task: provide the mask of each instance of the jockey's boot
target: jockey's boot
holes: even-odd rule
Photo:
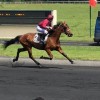
[[[45,45],[43,44],[45,44],[45,40],[44,42],[46,35],[43,34],[41,37],[40,45],[41,44]]]
[[[45,43],[43,39],[42,41],[41,39],[40,44],[44,45]]]

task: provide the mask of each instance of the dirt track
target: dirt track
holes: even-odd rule
[[[12,38],[18,35],[19,35],[31,32],[33,33],[37,31],[36,30],[35,27],[37,26],[31,25],[0,25],[0,38]]]
[[[5,58],[0,57],[0,100],[35,100],[36,97],[41,97],[45,99],[43,100],[100,100],[100,66],[99,68],[100,62],[98,61],[98,65],[99,66],[94,67],[92,63],[97,64],[97,63],[93,62],[87,62],[89,61],[84,62],[75,61],[75,64],[71,64],[66,60],[54,60],[50,61],[37,59],[38,60],[43,64],[44,62],[45,66],[40,68],[31,60],[29,60],[29,58],[24,59],[20,59],[18,60],[20,61],[12,63],[12,58]],[[87,64],[88,66],[84,66],[80,66],[82,62],[84,63],[82,64]],[[89,66],[90,63],[93,66]],[[79,67],[78,65],[79,63]]]

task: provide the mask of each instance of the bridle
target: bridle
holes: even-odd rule
[[[61,27],[63,29],[60,31],[64,32],[67,36],[68,34],[68,37],[72,37],[73,35],[70,31],[70,29],[67,24],[61,22],[59,25],[57,25],[55,29],[57,29]]]
[[[74,34],[70,33],[70,29],[66,24],[62,23],[59,25],[62,27],[62,31],[67,35],[70,37]],[[66,26],[65,27],[65,25],[66,25]]]

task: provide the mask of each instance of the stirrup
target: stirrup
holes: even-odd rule
[[[43,39],[42,41],[41,39],[40,44],[44,44],[43,45],[45,44]]]

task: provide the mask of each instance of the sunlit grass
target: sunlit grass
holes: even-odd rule
[[[99,47],[95,46],[62,46],[63,51],[71,58],[75,60],[100,60],[100,47],[98,46]],[[17,52],[17,49],[21,47],[21,45],[12,45],[9,47],[5,50],[4,51],[1,45],[0,48],[0,56],[4,56],[15,57]],[[44,56],[48,56],[46,52],[42,50],[38,50],[34,48],[32,49],[33,55],[35,58],[38,58],[43,55]],[[67,59],[65,58],[60,54],[56,51],[52,51],[52,53],[54,57],[54,59]],[[21,52],[20,55],[20,57],[28,57],[28,53],[26,52]]]

